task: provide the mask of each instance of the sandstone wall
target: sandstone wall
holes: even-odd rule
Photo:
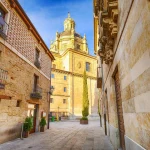
[[[119,75],[121,87],[121,93],[123,112],[124,121],[125,129],[126,149],[130,150],[139,149],[149,149],[150,145],[150,105],[149,101],[150,93],[150,36],[150,14],[149,1],[145,0],[134,0],[133,2],[124,0],[120,0],[118,6],[119,12],[118,29],[119,29],[117,38],[115,42],[114,51],[116,51],[115,57],[112,65],[108,66],[109,65],[104,65],[105,88],[108,92],[107,97],[108,95],[108,101],[109,121],[110,125],[118,129],[118,125],[116,109],[116,103],[114,83],[112,76],[117,66],[118,66]],[[129,9],[129,15],[127,13]],[[110,139],[113,141],[113,137]],[[119,36],[121,36],[120,41]]]
[[[39,42],[35,37],[29,28],[25,23],[23,19],[19,16],[15,9],[11,8],[10,4],[9,4],[8,0],[2,0],[2,4],[5,6],[8,11],[9,15],[10,13],[9,23],[9,27],[7,33],[7,42],[21,54],[26,58],[32,63],[34,64],[35,56],[35,50],[37,47],[40,52],[40,56],[41,70],[49,79],[50,68],[49,57],[46,53],[44,49]]]
[[[8,71],[8,77],[6,81],[5,88],[4,90],[0,89],[0,95],[4,95],[9,96],[12,98],[10,100],[6,99],[0,99],[0,143],[7,141],[20,136],[21,126],[25,119],[27,115],[28,107],[28,100],[32,100],[30,98],[30,94],[33,91],[34,75],[35,74],[39,76],[39,85],[42,89],[42,99],[33,101],[33,103],[39,102],[40,103],[39,110],[40,108],[39,114],[39,118],[36,119],[40,121],[41,111],[45,111],[48,115],[48,97],[47,93],[50,85],[50,80],[41,74],[38,70],[34,68],[26,62],[16,55],[9,49],[5,47],[3,52],[2,53],[2,57],[0,63],[0,68],[4,68],[3,69]],[[17,103],[18,99],[20,101],[20,105],[21,106],[17,107]]]
[[[59,106],[59,111],[62,112],[68,112],[69,106],[70,90],[70,84],[69,86],[70,80],[70,75],[68,74],[63,73],[65,72],[52,71],[52,74],[54,74],[54,79],[53,77],[51,81],[51,85],[55,88],[52,96],[50,97],[53,98],[53,103],[50,104],[50,111],[53,112],[58,112],[58,108]],[[67,91],[65,93],[64,91],[64,87],[66,87]],[[66,103],[64,105],[63,100],[64,99],[66,99]],[[66,76],[66,80],[64,80],[64,76]]]
[[[55,75],[55,78],[52,78],[52,87],[53,85],[55,89],[51,98],[53,98],[54,102],[50,104],[50,111],[58,112],[58,107],[60,108],[59,111],[61,112],[68,111],[70,115],[74,114],[76,116],[81,116],[82,114],[82,101],[83,83],[83,77],[77,76],[73,76],[70,74],[66,74],[62,72],[57,72],[56,70],[51,73]],[[87,82],[88,84],[88,89],[89,101],[90,105],[89,110],[90,114],[97,114],[97,99],[95,96],[96,80],[94,79],[88,78]],[[67,103],[65,104],[63,104],[63,99],[67,99]],[[64,87],[68,88],[67,89],[67,92],[64,92]],[[67,76],[67,80],[64,80],[64,75]]]
[[[49,106],[49,98],[48,93],[50,89],[50,79],[51,63],[51,59],[46,52],[46,50],[36,38],[32,31],[34,29],[29,29],[25,22],[19,15],[16,10],[16,7],[12,8],[8,0],[2,0],[0,3],[4,6],[7,11],[8,18],[8,22],[9,27],[7,31],[7,41],[0,37],[0,69],[4,70],[8,72],[7,78],[5,82],[5,88],[0,90],[0,143],[13,139],[20,136],[21,126],[27,116],[28,104],[35,104],[39,105],[39,109],[37,113],[36,126],[36,131],[38,131],[39,126],[39,122],[41,118],[41,112],[46,112],[46,119],[48,118]],[[34,78],[35,73],[39,77],[39,81],[38,86],[42,89],[41,93],[43,98],[39,100],[37,99],[31,99],[29,95],[33,92]],[[36,47],[40,52],[40,59],[41,69],[39,69],[34,65],[35,57],[35,53]]]

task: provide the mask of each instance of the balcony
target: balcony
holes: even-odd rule
[[[34,65],[39,69],[41,69],[40,61],[39,60],[35,60]]]
[[[6,71],[0,68],[0,89],[4,89],[5,87],[5,82],[7,79],[8,71]]]
[[[7,37],[7,35],[8,25],[1,16],[0,18],[0,35],[5,41]]]
[[[30,98],[35,99],[42,99],[42,88],[38,87],[30,94]]]

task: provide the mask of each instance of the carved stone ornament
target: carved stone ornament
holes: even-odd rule
[[[98,52],[99,55],[106,64],[108,64],[112,62],[113,58],[113,53],[114,39],[116,38],[117,34],[117,28],[118,10],[118,1],[116,0],[111,0],[111,3],[110,0],[107,4],[107,10],[104,11],[104,9],[99,9],[99,46],[100,48]],[[103,0],[99,0],[101,5],[103,2]]]

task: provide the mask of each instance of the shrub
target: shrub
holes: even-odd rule
[[[33,125],[32,126],[32,121],[31,117],[27,117],[25,120],[23,128],[24,131],[30,131],[32,129]]]
[[[42,117],[40,122],[40,126],[43,127],[46,125],[46,119],[43,117]]]
[[[88,120],[88,118],[86,117],[82,117],[81,120]]]

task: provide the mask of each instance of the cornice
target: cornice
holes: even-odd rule
[[[97,60],[96,56],[94,56],[90,55],[78,50],[74,50],[74,49],[69,48],[67,49],[61,54],[57,53],[58,52],[51,51],[54,56],[61,58],[67,54],[69,52],[71,52],[79,54],[93,59]]]
[[[65,74],[71,74],[71,72],[62,70],[60,69],[51,68],[52,72],[57,72]]]
[[[57,94],[53,94],[52,96],[59,96],[70,97],[70,95]]]
[[[74,49],[69,48],[62,54],[62,58],[65,54],[66,56],[66,53],[71,52],[79,54],[93,59],[97,60],[96,57],[97,56],[94,56],[90,55],[78,50],[74,50]]]
[[[11,7],[15,9],[20,16],[24,21],[28,28],[33,34],[36,38],[39,44],[41,44],[45,51],[49,56],[52,60],[55,60],[54,56],[52,54],[49,49],[46,45],[42,38],[41,37],[36,29],[32,23],[23,9],[17,0],[9,0]]]
[[[56,72],[64,74],[68,74],[74,76],[83,77],[83,74],[76,73],[62,70],[58,69],[56,69],[52,68],[52,72]],[[87,75],[87,78],[94,79],[95,79],[96,81],[97,77]]]

